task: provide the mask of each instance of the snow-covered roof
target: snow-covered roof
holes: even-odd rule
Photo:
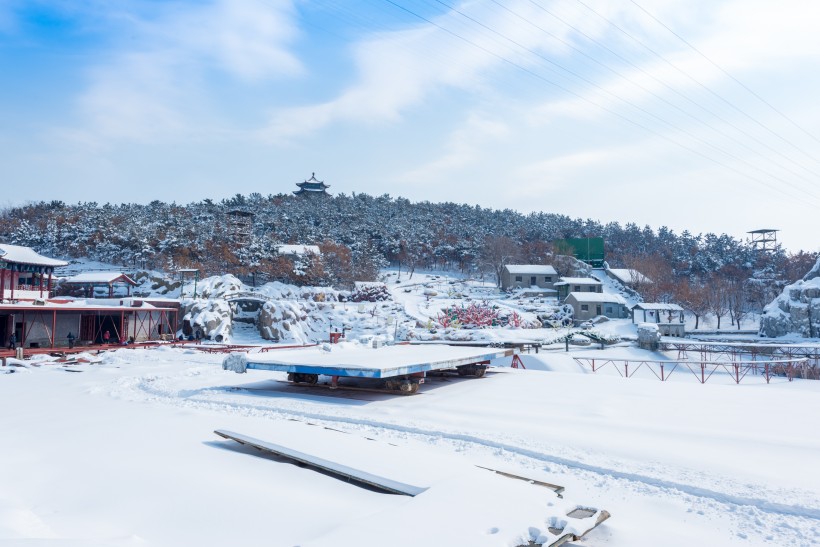
[[[46,257],[39,254],[29,247],[7,244],[0,244],[0,258],[7,262],[22,264],[52,267],[66,266],[68,263],[63,261]]]
[[[601,281],[592,278],[578,277],[562,277],[558,283],[555,283],[555,286],[559,286],[572,284],[577,285],[602,285]]]
[[[615,303],[623,305],[627,305],[625,299],[619,295],[608,293],[584,292],[570,292],[567,298],[572,297],[579,303]]]
[[[86,272],[66,278],[63,283],[76,284],[88,284],[101,283],[110,284],[118,281],[136,285],[135,281],[125,274],[121,272]]]
[[[552,265],[528,265],[511,264],[503,266],[512,274],[525,274],[548,275],[557,275],[557,272]]]
[[[281,255],[299,255],[312,254],[318,255],[322,254],[318,246],[312,245],[284,244],[286,245],[277,245],[276,248],[277,253]]]
[[[652,283],[651,279],[634,269],[624,268],[609,268],[607,271],[620,282],[625,284],[638,283],[645,284]]]
[[[666,303],[638,303],[631,308],[634,309],[653,310],[662,311],[684,311],[682,307],[678,304]]]

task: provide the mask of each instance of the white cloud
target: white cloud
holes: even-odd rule
[[[457,129],[451,134],[445,147],[445,155],[397,177],[400,182],[417,183],[428,183],[440,181],[453,171],[478,161],[483,148],[490,144],[510,136],[510,128],[506,123],[471,114],[465,124]]]
[[[293,137],[306,136],[336,121],[347,121],[359,123],[394,122],[401,119],[404,111],[421,102],[438,90],[455,89],[469,94],[489,89],[488,79],[490,71],[511,70],[511,65],[501,58],[525,66],[531,66],[539,60],[526,49],[556,56],[566,53],[567,47],[537,28],[548,29],[556,35],[568,39],[573,31],[528,1],[508,2],[509,11],[495,8],[488,2],[464,2],[456,9],[492,28],[493,32],[467,20],[461,15],[452,11],[435,18],[432,23],[423,23],[412,29],[381,33],[364,39],[353,47],[353,56],[359,79],[328,102],[282,109],[275,112],[260,135],[268,140],[279,142]],[[603,25],[579,14],[574,15],[574,22],[594,35]],[[512,37],[524,50],[503,37]],[[522,17],[533,24],[524,24]]]
[[[213,72],[222,72],[221,78],[252,83],[259,80],[298,74],[302,69],[300,63],[286,48],[296,35],[292,2],[288,0],[219,0],[206,4],[166,4],[158,16],[151,20],[133,15],[129,18],[107,59],[90,70],[90,86],[78,99],[81,121],[80,126],[60,131],[61,135],[86,144],[114,139],[124,139],[151,142],[171,136],[190,138],[200,132],[214,112],[209,112],[209,87],[218,88],[213,82]],[[231,105],[225,105],[225,111],[231,111]]]

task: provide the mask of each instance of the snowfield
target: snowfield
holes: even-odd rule
[[[775,378],[769,386],[761,378],[700,384],[684,373],[666,382],[640,377],[625,379],[606,369],[594,374],[572,362],[571,355],[637,355],[635,348],[578,349],[523,355],[526,370],[510,369],[508,357],[483,378],[430,378],[413,397],[289,386],[283,373],[252,370],[243,375],[221,370],[222,356],[162,347],[155,349],[123,349],[102,354],[91,363],[61,364],[31,361],[0,374],[2,461],[0,468],[0,545],[312,546],[411,545],[517,546],[540,538],[551,524],[546,515],[578,504],[607,510],[613,516],[584,537],[582,545],[618,547],[716,545],[820,545],[820,432],[816,424],[820,382]],[[367,470],[397,474],[428,489],[414,498],[374,492],[214,436],[214,429],[231,430],[274,443],[296,447]],[[480,470],[477,464],[566,487],[562,500],[549,490]]]

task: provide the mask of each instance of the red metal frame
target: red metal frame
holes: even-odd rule
[[[590,367],[593,372],[597,372],[608,365],[612,366],[621,377],[630,378],[640,369],[644,367],[650,370],[660,381],[666,381],[678,367],[684,367],[692,373],[699,383],[704,384],[719,370],[727,372],[737,385],[752,371],[755,375],[761,368],[768,384],[772,376],[781,374],[786,376],[790,382],[808,365],[809,360],[803,357],[799,358],[785,359],[725,362],[705,361],[705,362],[615,359],[608,358],[602,359],[579,357],[572,358],[580,365]],[[667,365],[672,365],[671,371],[666,369]],[[630,363],[634,366],[630,372]]]
[[[526,369],[526,367],[524,366],[523,362],[518,354],[513,354],[511,368],[516,368]]]

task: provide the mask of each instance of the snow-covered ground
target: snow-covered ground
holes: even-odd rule
[[[773,379],[771,385],[750,373],[738,386],[721,370],[703,386],[683,368],[661,383],[645,368],[626,380],[611,365],[593,373],[572,358],[662,360],[676,357],[634,348],[635,326],[627,319],[595,324],[594,332],[626,340],[605,348],[553,345],[522,357],[525,369],[511,369],[508,357],[484,378],[430,377],[414,397],[287,385],[284,373],[252,370],[242,376],[221,369],[222,357],[187,348],[122,349],[60,365],[44,355],[0,370],[0,545],[134,545],[413,546],[424,545],[515,546],[541,539],[574,504],[608,510],[613,516],[581,540],[586,546],[820,545],[820,475],[814,470],[820,453],[820,432],[816,426],[820,381]],[[252,290],[227,275],[198,281],[197,291],[214,297],[250,292],[268,307],[268,317],[288,317],[292,324],[284,341],[315,342],[326,340],[330,330],[345,329],[348,341],[332,351],[377,339],[404,338],[550,342],[580,329],[548,328],[444,329],[436,321],[443,309],[481,301],[531,322],[558,306],[554,298],[503,293],[491,282],[442,273],[385,271],[392,302],[340,303],[338,291],[271,284]],[[422,487],[425,491],[414,498],[378,493],[237,445],[213,435],[215,429],[231,430]],[[261,312],[236,309],[229,342],[265,345],[253,320]],[[563,500],[548,490],[479,470],[478,465],[566,487]],[[163,295],[169,287],[147,280],[141,288]],[[605,279],[605,291],[618,292],[618,286]],[[192,282],[183,291],[192,296]]]
[[[613,517],[587,535],[583,545],[615,547],[717,545],[820,545],[820,475],[816,471],[820,442],[816,422],[820,382],[749,379],[738,385],[728,382],[700,384],[683,374],[668,382],[581,369],[569,357],[586,354],[637,357],[643,354],[634,348],[578,349],[524,355],[526,370],[498,369],[484,378],[432,378],[415,397],[303,388],[285,384],[283,374],[253,370],[241,375],[221,370],[222,356],[165,347],[154,349],[122,349],[100,355],[94,363],[13,367],[14,374],[0,374],[0,439],[0,545],[229,545],[517,545],[535,538],[550,525],[545,516],[562,504],[578,503],[608,510]],[[215,437],[213,429],[229,429],[274,443],[306,448],[328,458],[354,462],[361,469],[397,468],[430,484],[429,490],[415,498],[375,493]],[[476,472],[474,463],[565,486],[565,500],[523,483]]]

